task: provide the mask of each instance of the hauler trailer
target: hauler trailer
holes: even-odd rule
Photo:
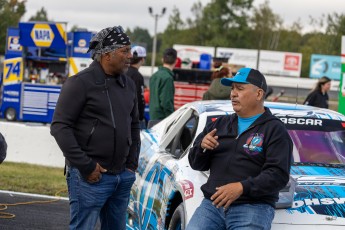
[[[42,22],[27,22],[19,23],[19,28],[8,28],[7,33],[4,66],[3,80],[1,86],[0,115],[10,121],[17,120],[50,123],[53,115],[58,97],[63,83],[67,77],[73,75],[88,66],[92,60],[87,52],[90,39],[94,33],[87,31],[77,31],[66,34],[66,23]]]

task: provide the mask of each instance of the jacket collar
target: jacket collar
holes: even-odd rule
[[[104,71],[102,67],[99,62],[95,61],[93,61],[90,66],[90,68],[92,68],[95,74],[94,73],[95,84],[100,85],[101,85],[105,84],[105,80],[107,77],[107,76]],[[115,75],[114,79],[115,78],[117,83],[123,88],[126,86],[127,82],[127,81],[126,77],[122,74],[120,74],[120,75],[116,77]]]

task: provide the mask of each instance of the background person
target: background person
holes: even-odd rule
[[[289,180],[290,165],[292,158],[292,141],[283,123],[264,106],[264,98],[267,87],[265,78],[259,71],[249,68],[241,68],[233,78],[225,78],[220,82],[227,86],[231,86],[231,102],[235,113],[231,115],[221,116],[214,122],[207,125],[203,131],[197,138],[189,153],[189,162],[193,169],[203,171],[210,170],[210,174],[206,184],[202,185],[201,189],[205,197],[200,205],[196,210],[188,225],[186,230],[239,229],[270,229],[274,214],[275,203],[278,199],[279,191],[284,188]]]
[[[0,132],[0,164],[5,160],[7,153],[7,144],[5,139],[3,135]]]
[[[315,87],[308,95],[305,100],[303,104],[317,107],[324,108],[329,108],[329,102],[328,104],[329,98],[328,93],[326,93],[330,90],[331,84],[331,79],[325,76],[323,76],[323,77],[319,79]]]
[[[229,86],[225,86],[221,84],[221,80],[222,78],[231,77],[231,72],[229,68],[228,67],[220,66],[212,73],[211,79],[212,81],[209,88],[203,95],[203,100],[229,100],[230,96],[230,92],[231,88]]]
[[[67,79],[60,93],[51,126],[51,132],[62,151],[66,160],[67,169],[66,178],[68,187],[70,206],[70,229],[94,229],[98,218],[100,219],[102,229],[122,230],[126,229],[126,212],[131,187],[135,180],[135,171],[138,165],[138,156],[140,148],[140,141],[137,99],[135,83],[129,78],[124,75],[129,66],[131,55],[130,39],[120,26],[106,28],[97,33],[91,40],[89,49],[92,53],[93,62],[88,68]]]
[[[174,95],[175,91],[174,84],[174,80],[173,75],[174,77],[173,69],[175,66],[177,58],[177,52],[174,48],[169,48],[164,51],[163,56],[163,66],[159,67],[157,72],[154,73],[150,79],[149,87],[150,91],[150,96],[149,111],[151,120],[160,120],[165,118],[174,112]]]
[[[132,47],[131,52],[132,56],[131,60],[130,65],[126,74],[129,77],[134,81],[136,86],[137,92],[138,105],[139,115],[139,119],[141,122],[141,127],[144,128],[146,127],[144,116],[145,107],[144,92],[145,85],[144,84],[144,79],[142,75],[139,71],[139,69],[143,64],[144,66],[146,55],[146,50],[144,47],[138,46],[134,46],[136,47]]]

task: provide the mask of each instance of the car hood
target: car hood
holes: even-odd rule
[[[295,163],[291,168],[291,175],[296,181],[296,185],[292,207],[287,209],[277,210],[276,214],[275,223],[298,224],[345,225],[345,165],[315,164]]]

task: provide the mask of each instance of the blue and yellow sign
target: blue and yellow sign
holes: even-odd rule
[[[28,22],[26,23],[19,23],[20,39],[20,43],[22,46],[39,47],[51,48],[64,49],[66,48],[66,42],[67,40],[65,28],[65,24],[59,23],[42,23]]]
[[[30,35],[32,39],[37,47],[50,47],[52,43],[54,38],[54,34],[49,25],[47,24],[35,24],[32,30]]]
[[[77,32],[73,32],[72,49],[71,56],[74,57],[86,58],[90,58],[90,53],[87,53],[89,45],[89,43],[92,37],[92,33],[87,31],[75,31]]]
[[[4,60],[4,70],[3,81],[4,85],[8,84],[21,82],[23,79],[23,71],[24,73],[23,66],[23,59],[21,58],[12,58],[10,59]]]

